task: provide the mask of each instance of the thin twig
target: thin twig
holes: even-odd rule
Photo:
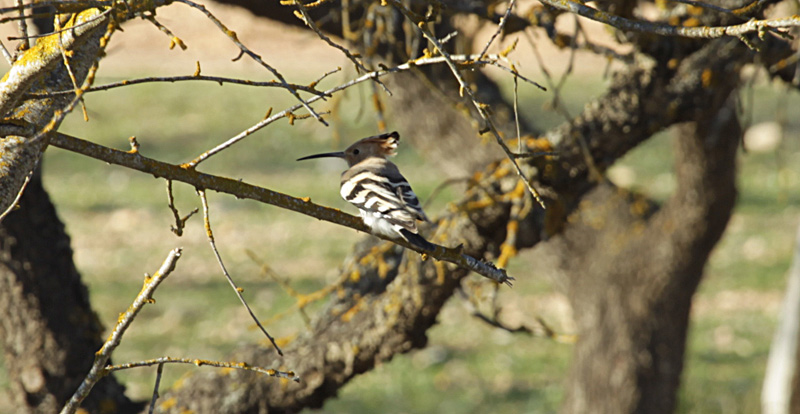
[[[297,0],[293,0],[293,5],[295,5],[299,11],[301,20],[324,41],[336,49],[341,51],[349,60],[353,62],[357,69],[357,71],[370,72],[348,49],[341,46],[332,41],[329,37],[324,34],[315,23],[307,11],[307,7]],[[380,84],[385,92],[390,95],[393,95],[386,85],[377,78],[373,78],[373,82]]]
[[[77,97],[81,95],[80,88],[77,83],[77,80],[73,72],[67,55],[67,51],[63,43],[63,39],[61,35],[56,37],[58,38],[58,43],[64,66],[70,80],[73,86],[73,90],[76,96]],[[88,117],[88,113],[86,109],[85,102],[81,96],[79,99],[82,108],[84,119],[87,123],[89,121]],[[61,28],[58,19],[55,19],[55,23],[56,29],[60,30]]]
[[[341,71],[342,69],[341,67],[337,67],[337,68],[329,71],[325,73],[309,84],[308,89],[307,91],[318,95],[322,95],[322,93],[316,90],[315,87],[323,80],[329,76],[333,74]]]
[[[560,78],[556,85],[557,90],[561,90],[569,77],[573,72],[578,43],[578,35],[581,31],[582,26],[581,25],[580,20],[577,15],[572,15],[574,22],[574,31],[570,41],[568,65],[562,73],[561,72]]]
[[[261,87],[277,87],[284,88],[285,86],[279,82],[275,81],[254,81],[243,79],[200,75],[186,75],[182,76],[162,77],[149,77],[120,81],[98,86],[93,86],[84,92],[92,92],[103,91],[116,88],[146,83],[167,82],[171,83],[185,81],[205,81],[217,83],[221,85],[225,83]],[[308,86],[290,83],[288,87],[298,90],[310,93],[319,96],[325,96],[322,92],[318,91],[312,86]],[[28,96],[37,98],[54,96],[73,93],[75,91],[70,90],[68,91],[58,91],[46,93],[39,93],[29,94]],[[336,70],[326,73],[326,75],[337,72]]]
[[[16,209],[21,198],[25,190],[35,171],[35,168],[29,172],[24,181],[13,201],[8,207],[5,211],[0,214],[0,222],[4,221],[3,220],[8,214]]]
[[[106,367],[107,372],[111,372],[166,363],[187,364],[198,366],[208,366],[224,368],[238,369],[255,372],[278,378],[288,379],[298,383],[302,379],[292,371],[282,371],[255,366],[251,366],[241,362],[225,362],[209,360],[185,358],[161,357],[149,360],[128,363],[117,365],[111,365]]]
[[[557,156],[560,154],[555,151],[536,151],[538,152],[524,153],[512,153],[512,156],[517,159],[522,158],[532,158],[546,156]]]
[[[670,0],[672,1],[689,5],[696,7],[703,8],[723,13],[737,18],[741,21],[748,21],[748,15],[753,15],[755,11],[752,6],[762,2],[758,0],[753,1],[751,4],[735,10],[732,10],[715,5],[703,2],[691,0]],[[787,34],[783,32],[781,32],[774,28],[767,28],[770,32],[779,36],[785,38]]]
[[[9,65],[13,65],[14,61],[14,59],[2,41],[1,39],[0,42],[0,50],[5,58]]]
[[[310,102],[305,100],[294,90],[290,87],[283,76],[277,70],[267,63],[258,55],[245,46],[238,38],[235,32],[229,29],[204,6],[189,0],[174,0],[177,2],[185,4],[200,11],[220,29],[226,36],[230,38],[243,54],[247,54],[252,59],[271,72],[294,97],[299,100],[303,107],[317,120],[327,127],[328,123],[310,106]]]
[[[254,321],[260,329],[269,340],[279,355],[283,357],[283,353],[273,338],[267,331],[260,322],[242,295],[242,289],[237,286],[227,270],[217,248],[211,227],[210,222],[208,203],[205,190],[199,189],[198,194],[201,199],[203,210],[205,230],[211,247],[213,252],[224,275],[241,302],[245,307]]]
[[[502,31],[507,21],[516,2],[516,0],[511,0],[506,10],[505,14],[501,18],[499,22],[498,27],[484,47],[481,53],[480,52],[480,56],[484,56],[487,52],[490,46],[495,39]]]
[[[522,141],[521,136],[519,116],[518,107],[518,76],[513,76],[514,83],[513,96],[513,107],[515,123],[517,137],[518,147],[518,153],[522,153]]]
[[[172,212],[175,220],[175,225],[170,227],[171,231],[179,237],[182,236],[185,225],[189,218],[198,213],[199,209],[195,208],[188,214],[185,217],[181,218],[177,209],[174,204],[174,198],[172,188],[172,180],[167,180],[167,186],[168,206]]]
[[[532,80],[520,74],[515,68],[511,68],[501,65],[495,61],[485,61],[476,61],[475,64],[485,64],[493,66],[508,72],[512,74],[516,78],[518,78],[528,83],[533,85],[543,91],[547,91],[547,88]]]
[[[121,314],[115,327],[102,347],[95,355],[95,359],[89,372],[65,406],[61,409],[61,414],[71,414],[75,412],[97,382],[108,373],[106,366],[113,352],[120,343],[123,335],[136,316],[146,304],[153,302],[152,296],[157,287],[174,271],[177,261],[181,256],[181,248],[176,248],[171,251],[158,270],[153,276],[145,275],[144,285],[134,301],[125,312]]]
[[[493,134],[496,141],[504,151],[514,167],[516,172],[519,177],[525,184],[527,188],[542,208],[546,208],[545,203],[536,189],[532,186],[514,157],[512,152],[505,143],[502,138],[484,105],[478,101],[473,92],[466,83],[460,74],[454,62],[447,51],[443,47],[439,41],[428,30],[424,29],[424,25],[418,25],[420,31],[430,42],[434,44],[445,60],[453,75],[459,84],[459,93],[462,97],[464,92],[468,94],[473,105],[484,121],[489,129]],[[412,14],[404,5],[396,0],[390,0],[409,20],[414,21]]]
[[[537,45],[530,33],[526,30],[524,34],[529,43],[534,54],[534,56],[543,75],[553,93],[552,108],[561,115],[563,116],[566,121],[570,121],[571,117],[567,109],[563,104],[560,95],[560,89],[556,84],[540,53]]]
[[[163,33],[170,37],[170,50],[174,48],[175,45],[178,45],[182,50],[186,50],[187,48],[186,44],[170,30],[170,29],[163,25],[155,19],[154,13],[150,13],[146,14],[142,14],[142,18],[149,21],[155,26]]]
[[[155,404],[159,396],[159,387],[162,376],[164,363],[163,363],[158,363],[157,370],[157,374],[154,387],[153,393],[149,407],[148,414],[154,414]]]
[[[441,39],[440,40],[440,41],[443,45],[448,43],[451,39],[455,38],[458,34],[458,30],[454,30]],[[484,56],[482,55],[485,54],[485,50],[484,53],[480,56]]]
[[[357,78],[323,92],[320,95],[309,98],[308,103],[312,103],[327,96],[331,96],[335,93],[374,78],[380,77],[390,74],[409,70],[417,66],[429,65],[442,63],[446,61],[445,56],[436,56],[417,59],[391,68],[386,68],[365,74]],[[213,148],[199,155],[191,161],[184,165],[188,168],[194,168],[202,162],[222,151],[270,124],[282,118],[292,116],[293,112],[302,107],[299,103],[287,109],[266,118]],[[476,63],[477,55],[450,55],[450,59],[456,62],[468,63],[472,68],[476,64],[489,64],[493,60],[500,58],[496,55],[486,56],[490,61],[481,61]],[[504,66],[498,64],[497,66],[502,68]]]

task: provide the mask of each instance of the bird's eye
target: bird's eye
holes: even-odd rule
[[[354,155],[358,155],[360,153],[359,149],[354,149],[353,152]]]

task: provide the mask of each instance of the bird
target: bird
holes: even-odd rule
[[[363,221],[373,234],[386,236],[392,239],[400,238],[425,251],[435,251],[435,246],[420,235],[417,226],[417,221],[430,222],[411,186],[395,164],[386,158],[395,155],[400,137],[398,131],[362,138],[343,151],[317,154],[300,158],[296,161],[327,157],[344,158],[349,168],[342,173],[340,184],[340,194],[344,200],[352,204],[358,208]]]

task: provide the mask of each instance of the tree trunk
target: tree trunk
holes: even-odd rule
[[[735,203],[735,154],[742,134],[732,105],[712,106],[693,123],[678,128],[676,140],[676,161],[677,190],[663,208],[654,213],[642,200],[608,184],[600,186],[583,199],[583,203],[592,207],[578,210],[567,219],[572,224],[550,244],[550,253],[558,257],[558,266],[566,273],[569,296],[579,331],[563,413],[672,413],[675,407],[682,366],[692,297],[701,279],[704,266],[712,249],[723,233]],[[717,97],[726,103],[727,94]]]
[[[3,342],[6,366],[9,376],[11,398],[19,413],[51,413],[58,412],[88,372],[95,352],[101,348],[103,328],[90,306],[88,294],[73,263],[69,238],[36,173],[20,200],[20,208],[7,216],[0,226],[0,315],[0,336]],[[96,387],[82,406],[93,413],[109,412],[131,412],[138,409],[124,395],[124,388],[111,376],[107,376]]]

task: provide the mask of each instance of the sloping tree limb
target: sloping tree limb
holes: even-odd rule
[[[9,72],[0,84],[0,111],[6,122],[27,122],[41,129],[48,123],[58,109],[66,106],[70,102],[68,97],[24,101],[18,106],[25,92],[32,90],[44,91],[48,87],[47,83],[57,82],[59,89],[68,89],[73,86],[66,70],[60,70],[55,67],[62,64],[62,55],[56,39],[59,35],[52,35],[52,37],[43,38],[16,61]],[[35,127],[28,135],[5,135],[0,140],[0,212],[5,212],[12,208],[15,199],[23,187],[26,177],[30,175],[46,145],[46,140],[34,139],[38,132]],[[80,54],[88,54],[94,57],[99,49],[98,41],[105,31],[108,17],[98,18],[99,11],[93,9],[81,16],[92,24],[84,24],[75,30],[76,36],[68,35],[61,41],[65,46]],[[82,80],[95,59],[76,59],[73,69]],[[46,79],[47,74],[52,76]]]
[[[203,173],[194,169],[162,162],[142,156],[138,151],[128,152],[113,149],[63,134],[57,133],[51,139],[51,145],[72,151],[110,163],[130,168],[153,175],[160,178],[187,183],[198,189],[208,189],[270,204],[367,233],[369,229],[359,217],[353,216],[334,209],[312,203],[309,198],[298,198],[235,180]],[[385,239],[440,260],[451,262],[498,282],[510,285],[513,278],[509,277],[503,269],[498,269],[490,263],[477,260],[462,253],[461,249],[437,246],[433,252],[425,251],[401,239],[393,239],[380,235]]]

